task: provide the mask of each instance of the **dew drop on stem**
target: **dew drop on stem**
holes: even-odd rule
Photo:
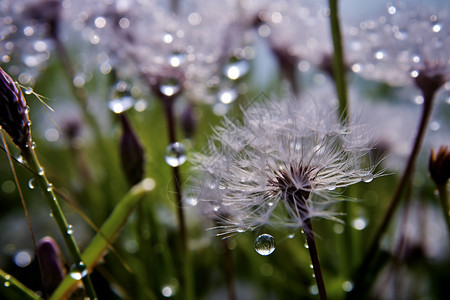
[[[167,164],[173,167],[177,167],[185,163],[186,159],[187,159],[185,146],[182,143],[176,142],[171,144],[166,148],[165,155],[165,160]]]

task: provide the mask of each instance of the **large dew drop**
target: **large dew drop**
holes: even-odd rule
[[[167,164],[173,167],[176,167],[181,165],[187,160],[185,147],[182,143],[176,142],[171,144],[166,148],[165,155],[165,160]]]
[[[85,265],[83,261],[80,261],[80,262],[72,267],[70,271],[70,275],[73,279],[77,280],[81,280],[83,278],[88,274],[88,270],[86,265]]]
[[[181,90],[181,86],[178,80],[174,78],[169,78],[163,81],[162,81],[159,87],[160,92],[164,95],[170,97],[175,95]]]
[[[130,92],[129,87],[127,83],[123,81],[118,81],[113,87],[111,92],[110,99],[108,103],[108,108],[115,113],[119,114],[129,109],[134,105],[135,101]]]
[[[268,234],[263,234],[259,236],[256,239],[254,244],[256,252],[261,255],[265,256],[269,255],[274,252],[274,251],[276,247],[276,243],[274,237]]]

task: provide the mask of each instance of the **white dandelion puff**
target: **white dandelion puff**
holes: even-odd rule
[[[334,218],[335,214],[327,210],[330,204],[342,199],[334,189],[348,186],[381,175],[373,172],[377,164],[368,162],[371,148],[371,139],[367,128],[361,125],[341,125],[337,116],[337,111],[325,104],[313,101],[301,101],[294,99],[285,99],[281,101],[271,101],[257,104],[243,111],[243,120],[237,123],[226,118],[220,127],[215,128],[206,154],[195,154],[193,162],[202,177],[199,184],[199,200],[211,204],[210,213],[214,214],[219,235],[229,236],[241,232],[254,230],[264,225],[281,226],[291,229],[297,229],[303,226],[304,222],[314,217]]]

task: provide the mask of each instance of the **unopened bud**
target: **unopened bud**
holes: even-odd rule
[[[64,276],[64,269],[60,250],[57,244],[53,238],[49,237],[44,237],[39,241],[38,246],[38,252],[39,260],[41,265],[42,273],[43,278],[44,290],[47,295],[51,295],[58,286],[62,280]]]
[[[429,160],[429,170],[432,180],[438,185],[445,185],[450,177],[450,152],[448,146],[441,146],[436,154],[433,148],[431,152]]]
[[[120,120],[122,128],[122,135],[120,141],[120,155],[122,167],[126,178],[129,184],[133,185],[141,181],[144,175],[144,167],[145,163],[144,154],[144,150],[128,119],[124,113],[120,113]]]
[[[0,68],[0,125],[11,137],[16,145],[22,150],[26,148],[31,143],[30,122],[28,115],[28,108],[22,92],[18,88],[12,79],[4,70]]]

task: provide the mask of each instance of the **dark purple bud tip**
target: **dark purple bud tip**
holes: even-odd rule
[[[28,117],[28,107],[21,91],[17,87],[12,78],[0,67],[0,125],[11,137],[16,145],[23,151],[27,146],[31,144],[30,121]]]
[[[429,160],[429,170],[431,177],[437,185],[445,185],[450,177],[450,152],[448,146],[441,146],[437,154],[432,148]]]
[[[62,280],[64,276],[64,269],[60,250],[57,244],[53,238],[49,237],[43,237],[38,243],[38,253],[39,259],[41,266],[43,279],[44,289],[45,293],[49,295],[56,289]]]
[[[124,172],[126,178],[129,184],[133,185],[141,181],[144,175],[145,158],[144,157],[144,150],[142,145],[134,131],[128,119],[124,113],[119,114],[122,130],[122,135],[120,141],[120,155],[122,168]]]

